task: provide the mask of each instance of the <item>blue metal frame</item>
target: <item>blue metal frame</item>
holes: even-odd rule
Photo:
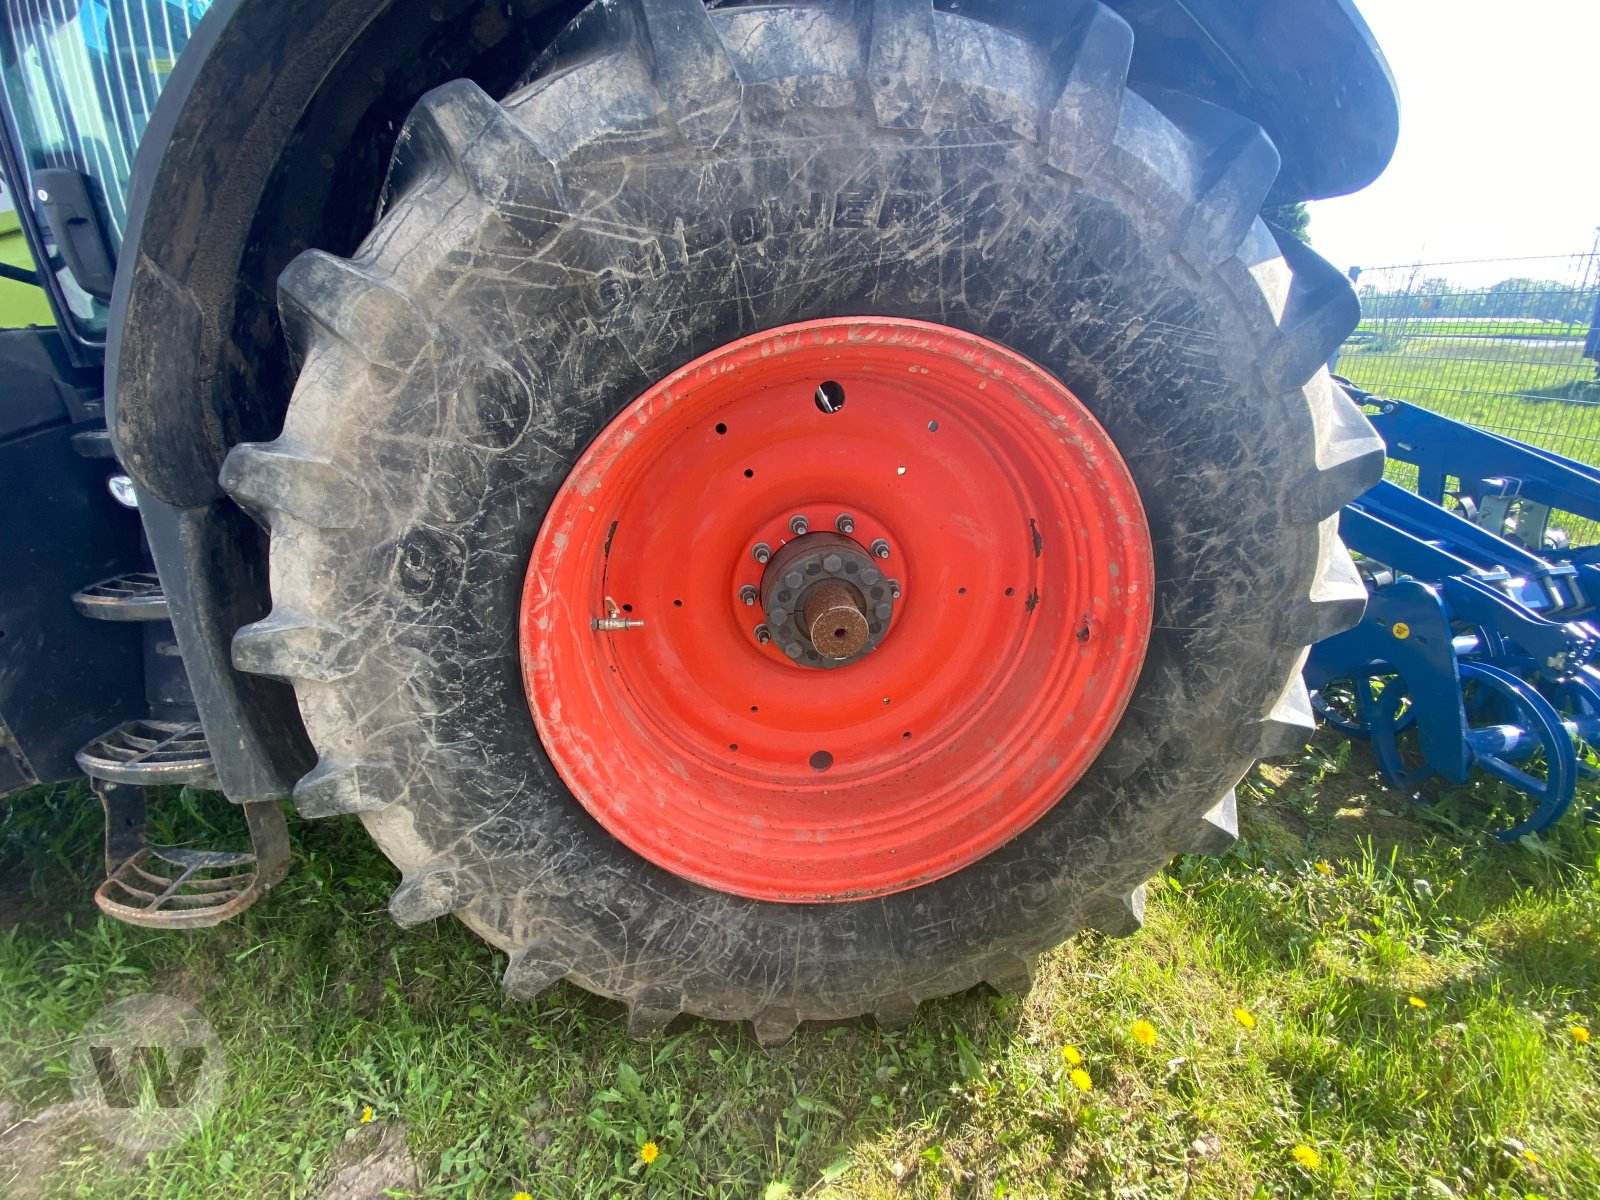
[[[1392,457],[1419,467],[1418,494],[1382,481],[1342,511],[1340,530],[1368,582],[1369,604],[1360,625],[1313,646],[1305,673],[1321,712],[1343,733],[1370,738],[1380,768],[1391,785],[1413,791],[1429,777],[1464,784],[1475,769],[1489,773],[1529,799],[1528,812],[1495,835],[1506,841],[1548,829],[1568,810],[1580,775],[1593,773],[1579,756],[1582,745],[1600,743],[1600,548],[1561,549],[1546,528],[1552,508],[1600,521],[1600,471],[1401,402],[1378,398],[1347,384],[1353,399],[1377,410],[1369,415]],[[1519,523],[1517,541],[1482,523],[1507,524],[1505,497],[1530,518]],[[1443,507],[1448,494],[1458,511]]]

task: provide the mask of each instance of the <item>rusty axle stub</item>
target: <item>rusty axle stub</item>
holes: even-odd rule
[[[894,599],[878,564],[867,549],[850,537],[831,531],[819,531],[793,538],[771,556],[761,579],[761,605],[778,649],[797,666],[829,670],[855,661],[875,649],[893,621]]]

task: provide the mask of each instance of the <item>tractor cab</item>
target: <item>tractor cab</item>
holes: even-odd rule
[[[30,219],[21,224],[34,258],[47,268],[38,281],[50,297],[63,336],[73,344],[76,360],[89,362],[104,345],[115,265],[127,225],[129,184],[136,152],[161,91],[211,0],[49,0],[43,3],[0,5],[0,74],[7,138],[3,167]]]

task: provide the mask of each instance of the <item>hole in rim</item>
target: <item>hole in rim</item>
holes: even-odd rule
[[[903,740],[907,740],[911,739],[912,735],[910,731],[905,731],[902,735]]]
[[[682,607],[682,603],[681,599],[675,599],[672,604],[676,607]],[[1008,592],[1009,595],[1009,589]]]
[[[727,424],[719,422],[715,427],[715,432],[720,435],[726,434],[727,430]]]
[[[936,419],[929,422],[927,427],[930,432],[936,432],[939,428],[939,423]]]
[[[754,473],[753,469],[746,468],[743,473],[746,478],[753,478]]]
[[[730,743],[728,749],[733,752],[737,752],[739,748],[738,744],[734,743]]]
[[[966,587],[961,587],[957,589],[959,595],[965,595],[967,591]]]
[[[1004,591],[1004,596],[1010,597],[1014,595],[1015,591],[1014,587],[1007,587]]]
[[[827,380],[819,385],[814,394],[814,402],[820,411],[829,414],[838,412],[845,404],[845,390],[841,384],[833,380]]]
[[[751,705],[749,710],[751,713],[755,713],[759,712],[759,707],[755,705]]]
[[[809,765],[815,770],[820,772],[828,770],[833,764],[834,758],[828,751],[820,750],[809,756]]]
[[[629,603],[625,603],[622,607],[622,611],[631,613],[633,610],[633,606]]]

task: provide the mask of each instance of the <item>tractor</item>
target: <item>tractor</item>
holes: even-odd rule
[[[1033,958],[1082,929],[1128,934],[1141,924],[1144,882],[1178,854],[1223,852],[1236,838],[1235,786],[1256,759],[1302,746],[1315,722],[1302,671],[1309,647],[1361,620],[1368,589],[1337,534],[1340,509],[1380,479],[1384,444],[1325,365],[1359,317],[1349,280],[1261,213],[1362,188],[1388,163],[1399,119],[1389,70],[1350,0],[804,0],[757,4],[662,0],[0,0],[1,161],[31,265],[5,265],[1,286],[47,304],[52,320],[0,332],[0,792],[87,775],[105,809],[106,878],[94,897],[108,915],[157,929],[207,927],[249,907],[289,869],[288,819],[358,818],[401,875],[388,909],[404,927],[453,915],[505,954],[505,992],[528,999],[564,979],[625,1004],[632,1035],[656,1035],[681,1013],[748,1023],[767,1045],[809,1021],[907,1021],[921,1001],[972,987],[1026,988]],[[149,844],[145,803],[171,784],[218,789],[238,807],[253,853]]]

